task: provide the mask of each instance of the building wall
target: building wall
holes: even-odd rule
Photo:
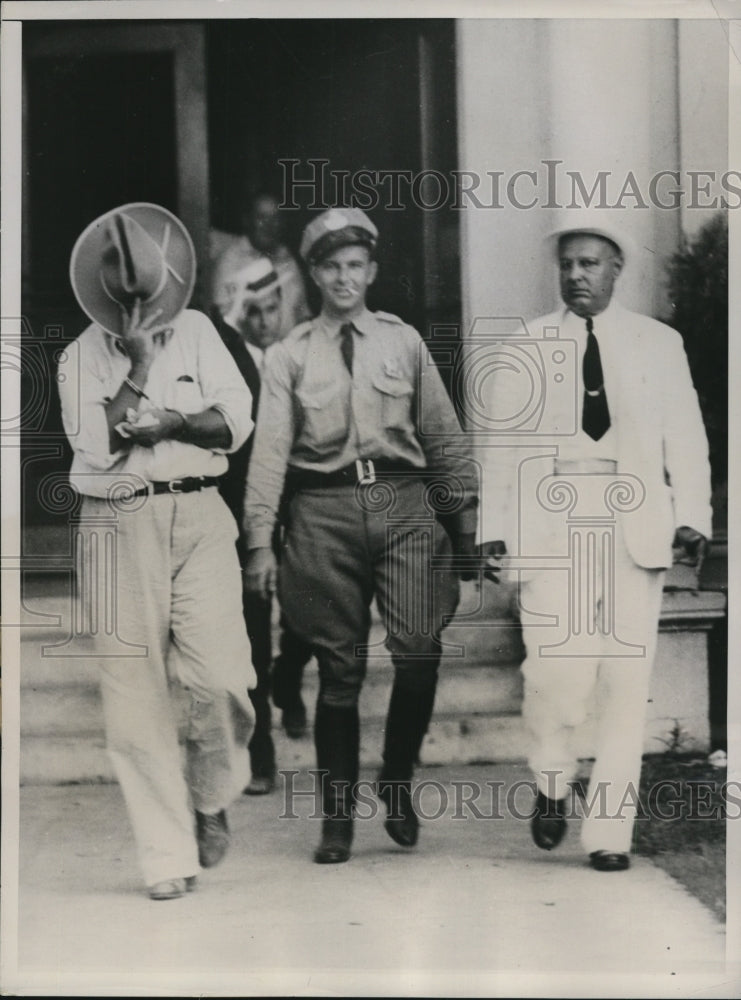
[[[682,171],[705,171],[720,176],[729,168],[728,133],[729,101],[729,49],[728,26],[721,19],[709,20],[680,21],[678,27],[678,71],[680,158]],[[711,207],[683,207],[681,217],[682,230],[691,237],[718,210]],[[703,205],[719,194],[716,184],[710,198],[697,198]]]
[[[648,192],[651,178],[657,171],[679,169],[677,57],[678,47],[677,23],[672,20],[539,20],[478,19],[458,21],[459,169],[485,175],[487,171],[503,171],[501,208],[468,207],[462,210],[464,328],[479,315],[531,317],[558,305],[555,270],[545,255],[542,240],[558,218],[558,207],[573,204],[574,181],[567,172],[579,173],[589,192],[601,171],[607,172],[605,203],[609,205],[615,222],[632,233],[640,252],[621,280],[621,298],[627,306],[657,315],[666,314],[664,263],[678,245],[680,212],[652,207]],[[516,171],[534,171],[538,178],[513,180]],[[533,208],[518,207],[522,205],[538,199]],[[510,197],[505,187],[508,181],[513,184]]]

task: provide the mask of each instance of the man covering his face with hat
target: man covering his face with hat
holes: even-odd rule
[[[247,691],[256,681],[242,612],[240,570],[235,550],[236,524],[215,486],[227,467],[227,454],[239,448],[252,430],[250,392],[208,318],[187,308],[195,277],[195,255],[189,235],[178,219],[158,206],[136,202],[111,211],[89,225],[73,247],[70,278],[79,304],[93,322],[69,348],[58,373],[63,419],[74,455],[69,479],[82,496],[81,536],[87,553],[95,551],[98,523],[114,520],[116,546],[108,564],[118,634],[129,655],[111,655],[98,632],[92,638],[98,653],[108,749],[125,797],[144,877],[151,899],[174,899],[192,888],[200,866],[208,867],[220,861],[230,841],[225,809],[246,783],[246,745],[254,715]],[[183,774],[177,724],[168,686],[176,679],[188,694],[185,730],[186,768]],[[83,595],[93,583],[83,569],[77,586]]]
[[[530,760],[538,790],[531,830],[538,848],[553,850],[566,834],[569,787],[577,772],[577,737],[595,704],[597,711],[596,744],[581,840],[593,868],[607,873],[627,869],[637,802],[651,670],[655,652],[665,570],[676,560],[700,566],[711,530],[710,477],[706,436],[681,337],[666,325],[621,307],[612,294],[625,266],[636,254],[630,239],[599,213],[573,214],[551,238],[565,308],[528,324],[530,336],[550,351],[540,423],[517,433],[517,446],[482,448],[482,555],[495,573],[504,554],[524,558],[519,575],[525,657],[523,714],[533,736]],[[504,429],[523,408],[523,380],[515,365],[500,366],[491,388],[491,415]],[[572,345],[575,364],[569,371],[567,361]]]
[[[252,420],[257,419],[262,373],[269,347],[281,337],[281,313],[282,283],[269,258],[259,256],[234,277],[237,289],[229,311],[223,319],[216,317],[216,327],[252,395]],[[274,742],[271,733],[271,712],[269,698],[271,683],[272,641],[272,599],[256,595],[245,595],[244,612],[259,684],[250,694],[256,713],[255,728],[249,747],[252,777],[244,792],[252,795],[265,794],[273,790],[276,770]],[[280,654],[275,663],[275,675],[279,683],[274,693],[283,709],[283,722],[289,736],[303,736],[306,724],[306,715],[300,689],[304,666],[312,656],[311,649],[284,625],[280,642]],[[241,523],[245,487],[253,441],[251,436],[229,459],[229,469],[221,479],[219,488],[237,522]],[[241,531],[237,546],[241,565],[246,563],[247,551],[244,536]],[[273,540],[274,551],[279,551],[280,528],[277,524]]]
[[[269,543],[284,485],[288,494],[286,538],[280,574],[280,603],[292,628],[314,646],[321,676],[315,719],[317,766],[322,775],[323,835],[314,859],[319,863],[342,863],[350,857],[359,752],[358,699],[366,668],[371,599],[375,596],[388,632],[386,641],[394,666],[394,682],[386,721],[382,771],[376,788],[388,811],[386,830],[397,843],[411,848],[417,841],[419,821],[410,799],[413,768],[432,713],[441,648],[438,635],[458,601],[457,579],[450,566],[451,539],[435,516],[436,496],[446,497],[448,530],[458,552],[473,549],[477,487],[457,418],[439,375],[419,334],[394,315],[367,310],[366,295],[376,276],[376,227],[360,209],[335,208],[319,215],[305,229],[300,249],[322,298],[322,312],[272,348],[266,368],[247,488],[244,524],[250,550],[246,576],[253,593],[269,594],[275,585],[275,559]]]

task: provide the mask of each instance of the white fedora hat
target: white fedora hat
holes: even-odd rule
[[[558,253],[558,242],[563,236],[580,234],[600,237],[613,243],[621,252],[626,264],[637,256],[637,246],[631,236],[613,219],[614,211],[579,209],[570,210],[566,209],[558,218],[557,226],[546,236],[546,242],[554,256]]]
[[[78,303],[91,320],[113,335],[120,336],[123,331],[122,307],[129,311],[137,298],[140,302],[142,319],[161,309],[156,325],[169,323],[188,303],[192,295],[196,273],[196,255],[190,235],[180,220],[165,208],[149,203],[130,203],[111,210],[89,224],[75,243],[70,260],[70,280]]]

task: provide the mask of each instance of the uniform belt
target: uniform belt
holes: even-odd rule
[[[294,467],[288,470],[286,481],[287,492],[291,493],[301,490],[310,490],[343,486],[368,485],[387,474],[405,474],[412,475],[421,471],[407,463],[382,458],[358,460],[338,470],[330,472],[323,472]]]
[[[145,487],[126,494],[127,497],[134,497],[150,495],[190,493],[218,485],[219,479],[212,477],[186,477],[167,481],[152,481]]]
[[[567,460],[556,459],[554,465],[555,474],[560,475],[592,473],[597,474],[608,474],[617,472],[617,462],[613,460],[594,458],[589,459]]]

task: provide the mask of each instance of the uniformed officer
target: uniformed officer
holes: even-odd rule
[[[399,845],[412,846],[417,842],[419,821],[411,801],[412,770],[431,717],[441,650],[439,634],[458,602],[458,585],[450,551],[473,554],[478,490],[465,439],[439,373],[418,333],[395,316],[367,310],[366,295],[376,276],[377,228],[360,209],[334,208],[317,216],[305,229],[300,250],[323,300],[319,316],[297,327],[272,349],[266,368],[246,495],[245,524],[249,547],[246,586],[263,595],[275,588],[276,562],[269,542],[285,482],[288,497],[287,530],[280,579],[280,601],[291,627],[314,646],[319,666],[320,686],[315,721],[316,764],[322,773],[323,835],[314,859],[319,863],[345,862],[351,854],[353,790],[358,778],[359,737],[358,698],[366,669],[371,600],[375,596],[387,630],[386,642],[394,664],[394,680],[386,723],[383,763],[376,790],[387,808],[386,830]]]

